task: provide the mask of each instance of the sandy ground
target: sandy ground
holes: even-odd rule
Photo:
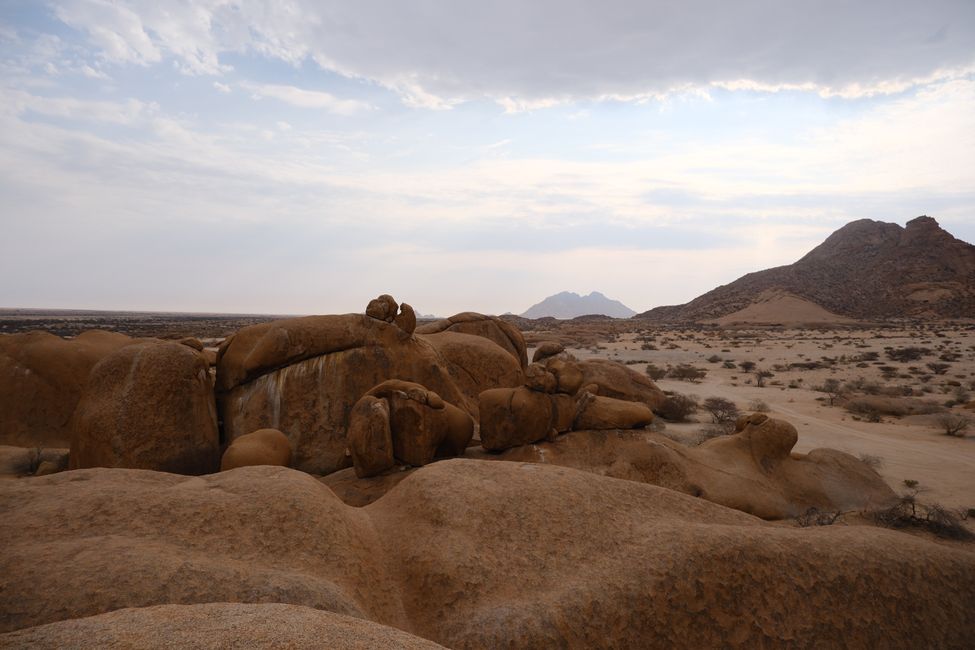
[[[966,438],[949,437],[937,428],[936,416],[885,417],[877,423],[860,420],[840,406],[828,406],[823,393],[812,389],[830,377],[845,383],[860,378],[888,387],[909,386],[918,398],[943,404],[954,397],[958,388],[947,383],[958,382],[962,390],[975,394],[975,328],[964,325],[937,330],[834,330],[830,331],[772,330],[649,330],[619,334],[615,342],[601,342],[598,347],[568,348],[579,358],[603,357],[628,362],[636,370],[644,373],[648,362],[661,368],[684,363],[707,370],[707,376],[698,383],[661,379],[657,384],[664,390],[697,396],[701,400],[714,395],[732,400],[745,412],[756,399],[767,403],[770,415],[791,422],[800,434],[795,451],[802,452],[825,446],[860,456],[867,455],[879,458],[878,472],[899,492],[907,491],[904,480],[919,481],[919,500],[955,508],[975,508],[975,426]],[[692,439],[710,422],[710,415],[700,411],[689,424],[667,424],[667,433]],[[755,385],[754,374],[723,367],[724,360],[738,362],[749,360],[774,373],[762,388]],[[893,362],[886,356],[885,347],[897,349],[910,346],[927,347],[933,352],[914,362]],[[960,355],[943,375],[935,375],[925,367],[945,353]],[[790,363],[820,360],[823,356],[836,360],[830,368],[782,370]],[[875,351],[879,358],[866,364],[855,357]],[[655,350],[642,350],[640,337],[651,337]],[[880,368],[886,365],[897,369],[886,378]],[[970,414],[975,420],[975,411],[954,407],[953,412]],[[722,362],[707,362],[713,354],[721,358]]]

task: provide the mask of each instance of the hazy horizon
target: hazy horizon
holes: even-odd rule
[[[962,241],[975,242],[975,4],[968,2],[685,2],[381,3],[184,1],[179,3],[12,0],[0,6],[0,206],[4,236],[0,241],[0,307],[21,308],[271,314],[361,312],[370,298],[386,292],[428,314],[519,312],[560,291],[599,292],[637,311],[683,302],[752,271],[795,262],[843,224],[861,217],[903,224],[925,213]]]

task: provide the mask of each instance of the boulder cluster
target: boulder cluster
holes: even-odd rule
[[[544,440],[553,440],[560,434],[575,430],[627,429],[644,427],[652,422],[654,416],[648,403],[662,402],[662,395],[649,381],[643,394],[630,395],[631,400],[602,396],[599,391],[612,390],[599,362],[580,362],[570,355],[558,343],[546,342],[537,349],[532,362],[525,370],[525,383],[520,387],[488,389],[479,395],[479,405],[481,446],[488,450],[499,451]],[[629,370],[620,365],[625,375]]]
[[[357,478],[379,477],[362,490],[381,491],[396,483],[394,470],[426,466],[434,460],[462,456],[552,463],[665,486],[771,519],[793,516],[796,508],[881,503],[893,496],[876,474],[846,454],[820,449],[803,456],[791,454],[797,436],[790,424],[755,414],[739,422],[738,432],[691,449],[644,429],[663,405],[666,397],[649,378],[616,361],[576,358],[556,342],[541,342],[529,362],[526,341],[518,329],[501,318],[468,312],[418,326],[413,308],[385,294],[369,301],[364,313],[293,318],[243,327],[213,349],[193,337],[177,341],[132,338],[109,332],[86,332],[71,341],[40,332],[0,336],[0,471],[24,475],[98,467],[144,469],[196,476],[253,465],[285,466],[323,477],[349,469]]]

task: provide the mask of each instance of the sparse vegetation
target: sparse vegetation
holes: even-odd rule
[[[667,370],[667,377],[681,381],[698,382],[706,376],[707,371],[693,366],[689,364],[680,364]]]
[[[704,409],[711,415],[713,424],[726,424],[730,422],[733,428],[735,422],[741,413],[734,402],[725,398],[712,396],[705,399],[702,405]]]
[[[965,437],[966,433],[972,424],[972,419],[967,415],[952,413],[944,413],[937,418],[937,423],[947,436]]]
[[[662,417],[673,422],[681,422],[685,421],[699,409],[698,402],[695,397],[677,393],[672,393],[667,396],[663,404],[656,413]]]

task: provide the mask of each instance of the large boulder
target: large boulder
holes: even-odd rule
[[[645,404],[599,396],[586,392],[580,397],[577,407],[578,414],[573,423],[573,429],[580,430],[632,429],[644,427],[652,422],[654,418],[653,413]]]
[[[452,332],[470,334],[487,338],[499,345],[515,358],[521,368],[525,369],[528,365],[527,348],[524,338],[518,329],[509,323],[495,316],[488,316],[473,312],[464,312],[441,320],[424,324],[416,329],[417,334],[434,334],[447,331]]]
[[[71,438],[70,421],[84,388],[92,367],[107,355],[136,341],[125,335],[113,332],[93,330],[85,332],[73,339],[65,339],[40,331],[17,334],[0,335],[0,444],[27,447],[49,446],[68,447]]]
[[[614,647],[618,648],[793,647],[968,647],[975,590],[975,554],[969,546],[864,525],[803,528],[773,523],[661,487],[540,464],[452,459],[419,468],[368,507],[348,507],[314,477],[281,467],[247,467],[192,479],[153,471],[95,469],[0,483],[0,631],[7,632],[130,608],[179,605],[277,603],[308,607],[390,626],[453,648]],[[186,616],[172,609],[158,612],[127,609],[98,624],[76,627],[95,646],[114,625],[121,640],[130,639],[136,624],[184,646]],[[211,622],[199,645],[231,636],[236,624],[220,605],[195,618]],[[239,642],[283,639],[281,626],[270,622],[265,638],[258,623]],[[300,635],[306,623],[327,647],[329,638],[310,617],[288,617]],[[32,636],[29,630],[0,641],[14,646],[61,636]],[[385,642],[368,640],[365,647],[382,647]],[[255,620],[241,611],[239,621]]]
[[[656,384],[645,375],[637,372],[625,365],[616,361],[600,359],[576,361],[576,367],[582,372],[582,385],[594,384],[598,386],[598,395],[627,401],[642,402],[655,411],[661,407],[667,398]]]
[[[461,392],[475,404],[481,391],[489,388],[521,386],[525,379],[523,369],[514,356],[490,339],[482,336],[451,331],[443,331],[435,334],[424,334],[417,336],[431,345],[445,361],[447,370]]]
[[[353,408],[349,428],[349,443],[356,474],[361,477],[373,476],[387,470],[396,463],[417,466],[427,465],[436,457],[463,455],[474,431],[473,420],[467,413],[446,402],[437,394],[416,383],[399,380],[389,380],[371,389]]]
[[[493,341],[507,331],[490,319],[482,326],[495,337],[463,333],[450,328],[433,334],[411,334],[412,308],[384,295],[371,302],[367,314],[316,316],[270,322],[243,328],[224,341],[219,351],[216,378],[217,398],[227,441],[258,428],[277,428],[288,436],[294,453],[292,466],[316,474],[326,474],[349,466],[354,461],[349,452],[349,424],[354,404],[374,386],[393,379],[418,383],[452,406],[448,410],[457,422],[463,419],[454,409],[476,418],[480,391],[491,388],[520,385],[524,379],[519,359]],[[480,327],[477,321],[461,320],[457,328]],[[447,436],[455,448],[464,436]],[[515,329],[515,341],[521,338]]]
[[[92,368],[85,390],[76,408],[71,425],[70,467],[74,469],[93,467],[118,467],[148,469],[187,474],[203,474],[216,471],[219,463],[219,440],[213,391],[206,361],[200,352],[175,342],[151,341],[125,346],[108,355]]]
[[[293,650],[361,650],[365,648],[394,648],[402,650],[443,650],[443,646],[396,629],[369,621],[302,606],[276,603],[255,604],[233,603],[182,604],[122,609],[95,616],[56,622],[0,635],[0,648],[46,648],[64,650],[85,650],[91,648],[138,648],[142,650],[167,650],[173,648],[192,648],[202,650],[220,650],[243,647],[286,648]]]
[[[419,383],[469,413],[476,413],[476,402],[457,386],[446,361],[433,345],[391,323],[362,314],[301,317],[244,327],[226,340],[221,347],[217,369],[218,402],[227,441],[259,428],[277,428],[289,437],[293,452],[292,467],[316,474],[326,474],[351,465],[347,435],[353,405],[370,389],[386,380],[397,379]]]
[[[495,451],[532,443],[550,436],[557,429],[556,425],[558,418],[553,406],[552,395],[523,387],[490,389],[481,393],[479,405],[481,446],[485,449]]]
[[[220,470],[225,471],[239,467],[259,465],[289,466],[291,458],[291,451],[288,438],[281,432],[275,429],[262,429],[237,437],[222,454]]]
[[[645,430],[577,430],[560,437],[556,443],[537,441],[533,444],[508,449],[499,454],[484,454],[483,458],[560,465],[617,478],[657,485],[682,492],[767,519],[785,519],[803,514],[812,507],[820,511],[859,511],[885,508],[897,503],[898,497],[872,468],[851,455],[831,449],[817,449],[805,454],[791,453],[796,431],[789,423],[757,414],[736,434],[712,439],[699,446],[687,447],[660,434]],[[622,405],[634,405],[623,400]]]

